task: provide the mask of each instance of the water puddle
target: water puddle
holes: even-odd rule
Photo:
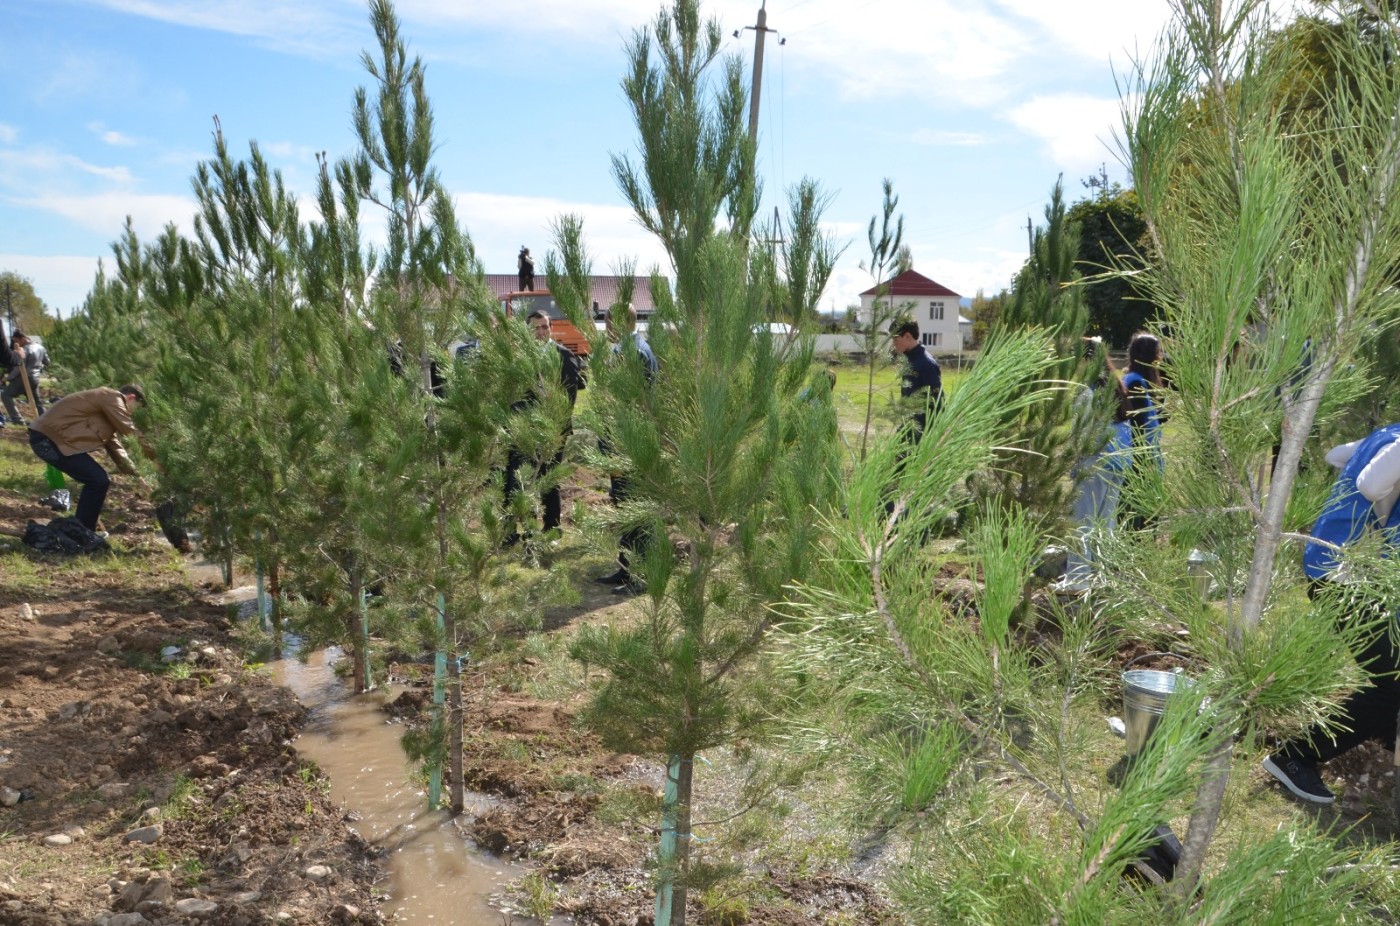
[[[425,792],[408,781],[407,765],[399,742],[404,726],[387,722],[387,716],[380,708],[387,695],[381,691],[355,697],[330,668],[339,652],[316,652],[305,666],[291,658],[273,664],[275,680],[293,691],[310,712],[307,725],[294,744],[300,754],[313,761],[330,776],[332,799],[360,816],[352,825],[364,838],[388,852],[390,879],[383,911],[398,923],[443,926],[497,926],[512,919],[503,907],[491,905],[489,897],[525,871],[478,851],[445,811],[427,812]],[[464,820],[489,808],[491,799],[469,794]]]

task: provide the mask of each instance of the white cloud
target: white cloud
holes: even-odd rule
[[[31,280],[38,296],[58,315],[65,317],[81,305],[92,287],[98,264],[97,255],[69,255],[39,256],[15,254],[0,254],[0,267],[10,269]]]
[[[73,155],[57,152],[48,148],[0,150],[0,184],[12,189],[37,189],[60,182],[63,177],[71,178],[74,172],[116,183],[129,183],[133,178],[127,166],[105,166],[93,164]]]
[[[100,140],[109,145],[121,147],[135,146],[138,142],[133,138],[118,131],[109,129],[100,120],[88,123],[87,128],[97,136]]]
[[[255,38],[274,49],[317,59],[340,57],[346,51],[360,48],[368,31],[363,4],[309,0],[288,3],[283,0],[87,0],[92,4],[132,15],[177,25]]]
[[[1107,63],[1111,57],[1116,62],[1124,62],[1130,56],[1150,48],[1156,37],[1171,20],[1171,2],[1165,0],[1002,0],[998,3],[1017,17],[1034,24],[1042,34],[1047,49],[1055,53],[1068,52],[1083,59]]]
[[[18,140],[19,135],[19,131],[14,127],[4,123],[0,123],[0,143],[11,144]]]
[[[552,246],[550,224],[562,214],[583,215],[585,242],[592,257],[594,273],[607,274],[619,258],[636,257],[638,273],[647,273],[655,263],[661,266],[663,275],[672,275],[668,259],[656,239],[637,225],[630,208],[619,205],[570,202],[558,199],[471,192],[462,192],[455,195],[458,218],[468,229],[487,272],[514,273],[516,255],[521,244],[530,247],[533,254],[542,257]]]
[[[946,146],[963,147],[973,147],[987,144],[991,140],[981,133],[957,131],[945,131],[926,129],[922,129],[915,132],[910,139],[915,143],[922,145],[942,147]]]
[[[1080,173],[1116,159],[1112,134],[1122,121],[1120,101],[1116,98],[1105,98],[1073,93],[1063,93],[1035,97],[1013,108],[1006,116],[1013,124],[1045,145],[1048,157],[1058,169],[1072,173]]]
[[[105,192],[89,195],[56,195],[48,194],[24,197],[14,197],[8,200],[13,205],[58,215],[79,226],[114,239],[120,234],[127,217],[131,216],[137,235],[143,239],[155,238],[170,221],[176,223],[186,235],[191,233],[196,206],[192,198],[162,194],[138,194],[127,192]]]
[[[269,143],[260,143],[259,148],[264,154],[285,161],[291,161],[302,162],[306,164],[315,164],[318,150],[315,146],[288,142],[273,142]]]

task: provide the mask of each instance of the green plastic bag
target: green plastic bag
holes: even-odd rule
[[[45,482],[48,488],[52,490],[64,489],[65,485],[64,474],[51,464],[47,464],[45,471]]]

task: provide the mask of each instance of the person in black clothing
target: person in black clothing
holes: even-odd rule
[[[607,321],[607,335],[613,343],[611,362],[618,363],[635,362],[640,363],[648,386],[653,386],[659,369],[658,362],[650,346],[637,328],[637,314],[633,305],[619,303],[611,307]],[[644,590],[644,585],[630,570],[629,554],[635,556],[643,554],[651,534],[645,527],[635,526],[624,531],[619,541],[618,569],[607,575],[594,578],[596,582],[611,586],[614,594],[635,594]],[[631,482],[625,473],[610,473],[609,499],[615,507],[630,497]],[[609,455],[612,449],[605,439],[599,438],[599,451]]]
[[[538,341],[553,347],[558,352],[560,364],[560,381],[569,398],[570,417],[562,429],[557,451],[550,459],[536,461],[536,473],[542,477],[563,461],[564,441],[572,431],[571,416],[578,392],[585,387],[582,365],[579,358],[565,346],[552,340],[550,317],[544,310],[536,310],[527,317],[527,322]],[[541,493],[542,508],[542,531],[547,532],[560,528],[562,520],[562,502],[560,489],[556,483]],[[521,487],[518,472],[527,459],[519,449],[512,448],[508,451],[504,485],[504,497],[507,508]],[[505,539],[508,547],[527,538],[513,530]],[[539,400],[532,392],[523,402],[528,405]]]
[[[534,267],[534,261],[528,248],[522,246],[518,256],[518,282],[520,291],[533,291],[535,274]]]
[[[935,359],[927,353],[920,341],[918,322],[911,319],[895,320],[889,327],[892,352],[903,356],[907,364],[901,387],[901,398],[916,407],[903,433],[905,438],[916,442],[921,439],[926,428],[928,415],[941,407],[941,368]]]

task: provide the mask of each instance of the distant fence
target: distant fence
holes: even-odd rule
[[[814,349],[817,356],[839,361],[864,359],[866,345],[860,336],[849,334],[817,334],[815,338]],[[929,352],[935,356],[941,366],[957,369],[972,365],[980,352],[973,350],[955,351],[949,352],[934,350]]]

